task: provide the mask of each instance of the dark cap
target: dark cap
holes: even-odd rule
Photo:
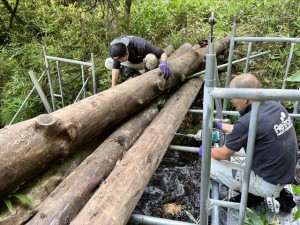
[[[110,44],[109,52],[111,56],[114,60],[117,60],[123,57],[127,54],[127,47],[129,43],[130,39],[128,38],[133,36],[127,36],[123,35],[113,40]]]
[[[125,56],[126,56],[127,52],[127,48],[125,44],[123,43],[116,43],[111,45],[110,44],[109,51],[109,52],[111,56],[114,60],[117,60]]]

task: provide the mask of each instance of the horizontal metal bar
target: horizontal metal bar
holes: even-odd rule
[[[239,209],[240,205],[240,203],[233,202],[221,200],[210,199],[210,205],[213,206],[219,206],[229,208]]]
[[[223,116],[224,115],[239,116],[240,114],[236,111],[222,111]],[[190,109],[188,112],[190,113],[199,114],[203,114],[203,109]],[[300,114],[291,113],[289,114],[291,118],[300,118]],[[216,114],[217,113],[215,109],[214,114]]]
[[[223,116],[224,115],[239,116],[240,114],[236,111],[222,111]],[[188,110],[189,113],[202,114],[203,114],[203,109],[192,109]],[[214,114],[215,114],[217,113],[215,109]]]
[[[199,152],[199,147],[191,147],[185,146],[173,145],[169,145],[168,149],[173,150],[182,151],[184,152],[197,153]]]
[[[250,56],[250,57],[248,58],[253,59],[260,56],[265,55],[269,53],[271,53],[271,51],[269,50],[267,51],[261,52]],[[187,78],[191,78],[196,77],[198,76],[206,73],[206,70],[205,70],[198,72],[192,75],[187,77]],[[236,60],[231,63],[233,65],[247,60],[247,57],[246,57],[244,58],[243,58]],[[221,69],[227,67],[228,65],[228,63],[227,63],[217,66],[217,69]]]
[[[50,56],[46,55],[45,58],[51,60],[59,61],[63,62],[76,64],[81,65],[88,66],[92,66],[92,63],[85,62],[76,60],[67,59],[58,57]]]
[[[300,90],[284,89],[286,90],[280,89],[264,89],[242,88],[215,88],[209,93],[215,98],[236,99],[248,99],[260,101],[265,100],[293,100],[298,101],[300,98]]]
[[[199,153],[199,147],[191,147],[185,146],[173,145],[169,145],[168,150],[173,150],[185,152],[194,153]],[[232,155],[234,156],[241,157],[245,157],[245,152],[243,151],[238,151],[240,152],[236,152]]]
[[[294,38],[276,37],[235,37],[234,40],[236,42],[287,42],[300,43],[300,38]]]
[[[142,215],[136,214],[132,214],[131,219],[130,217],[130,222],[135,222],[140,224],[153,225],[195,225],[195,223],[193,223],[183,222],[166,219],[154,217]]]

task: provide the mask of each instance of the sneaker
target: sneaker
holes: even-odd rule
[[[247,207],[253,207],[259,204],[264,201],[264,198],[259,196],[254,195],[250,193],[248,193]],[[229,199],[230,202],[241,202],[241,193]]]
[[[280,196],[277,198],[276,199],[280,204],[280,210],[284,211],[282,212],[290,213],[292,210],[296,205],[293,194],[286,189],[284,187],[280,193]]]

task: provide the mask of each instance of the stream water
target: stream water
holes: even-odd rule
[[[144,192],[133,213],[156,217],[192,223],[193,222],[187,215],[186,211],[196,218],[199,216],[200,204],[199,200],[200,192],[200,172],[201,162],[197,154],[168,150],[161,163],[149,183]],[[135,223],[130,223],[127,225],[135,225]]]
[[[148,184],[133,213],[154,217],[162,218],[184,222],[194,223],[189,217],[188,213],[192,215],[195,219],[198,219],[200,211],[200,203],[199,199],[200,195],[200,179],[201,159],[199,160],[198,154],[168,150],[158,168]],[[227,211],[225,208],[220,208],[219,215],[219,225],[226,225]],[[227,198],[227,187],[226,190],[220,190],[220,198]],[[139,223],[130,222],[126,225],[138,225]],[[296,171],[300,171],[299,167]]]

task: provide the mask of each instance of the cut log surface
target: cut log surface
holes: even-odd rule
[[[157,103],[151,105],[122,125],[105,140],[80,166],[58,186],[44,202],[38,207],[38,212],[26,225],[54,224],[58,225],[67,224],[73,219],[82,208],[94,192],[94,190],[98,188],[103,179],[105,179],[114,167],[116,163],[133,144],[158,113]]]
[[[187,45],[178,57],[174,59],[170,58],[168,62],[174,76],[167,80],[161,77],[158,69],[153,70],[135,78],[129,80],[119,85],[46,115],[41,115],[35,118],[0,129],[0,180],[5,181],[0,183],[0,197],[4,196],[13,192],[18,189],[20,185],[32,178],[50,166],[58,159],[65,158],[89,141],[105,131],[109,127],[118,123],[122,120],[128,117],[147,105],[154,99],[176,85],[181,83],[185,77],[194,73],[200,70],[200,66],[204,63],[204,57],[207,52],[207,48],[200,49],[198,44],[186,53]],[[229,39],[225,39],[216,44],[216,50],[217,54],[226,50],[229,46]]]
[[[100,224],[111,225],[125,225],[128,221],[130,216],[150,179],[160,163],[175,133],[179,127],[194,99],[200,89],[202,81],[199,77],[188,81],[168,100],[164,107],[150,125],[146,129],[141,136],[136,142],[128,151],[100,187],[95,193],[78,215],[71,223],[71,225],[96,225]]]

